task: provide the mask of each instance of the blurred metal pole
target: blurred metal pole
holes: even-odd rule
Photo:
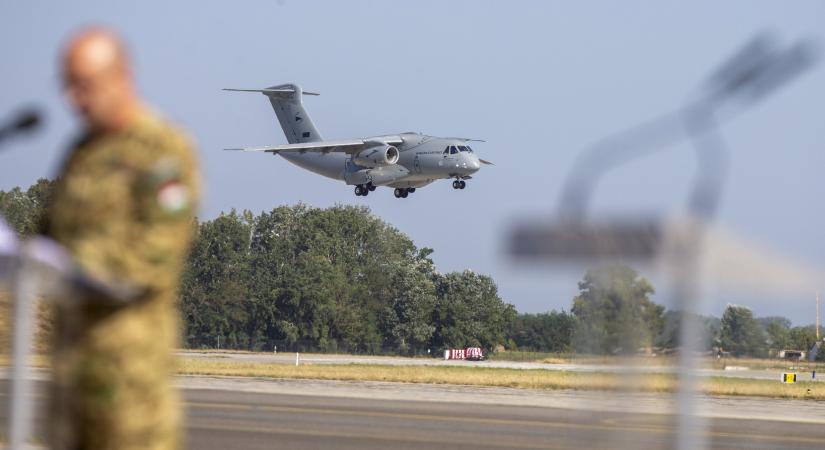
[[[767,34],[757,36],[719,68],[705,84],[703,94],[676,113],[669,113],[597,142],[578,158],[562,191],[556,222],[541,227],[531,223],[514,228],[510,245],[512,255],[526,259],[547,258],[568,263],[573,260],[601,261],[606,257],[654,259],[670,236],[670,244],[663,262],[672,269],[673,302],[675,309],[681,311],[678,373],[676,449],[706,449],[707,443],[704,421],[698,415],[698,377],[700,340],[699,256],[705,227],[715,216],[727,168],[728,152],[718,129],[716,114],[732,105],[734,113],[742,111],[815,65],[819,56],[812,41],[803,40],[782,49]],[[688,205],[689,216],[682,226],[670,233],[660,225],[638,220],[599,223],[587,219],[587,210],[597,181],[610,169],[685,139],[692,141],[698,161],[697,175]]]
[[[707,448],[706,424],[699,414],[699,394],[698,371],[700,366],[701,336],[699,316],[702,310],[699,282],[699,255],[701,250],[705,226],[712,221],[717,211],[723,184],[727,171],[729,152],[719,132],[715,119],[713,105],[700,102],[684,111],[683,115],[686,134],[693,143],[699,167],[688,207],[691,216],[685,225],[685,229],[679,231],[671,257],[674,276],[672,281],[674,306],[683,312],[680,319],[680,344],[677,403],[679,407],[676,448],[682,450]]]
[[[32,344],[32,330],[35,296],[37,287],[34,271],[30,270],[26,258],[21,256],[13,267],[13,285],[14,295],[13,299],[12,352],[10,389],[8,442],[10,450],[18,450],[26,448],[31,432],[31,414],[32,408],[30,371],[28,367]]]

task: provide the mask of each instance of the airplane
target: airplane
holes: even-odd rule
[[[380,186],[394,188],[395,198],[406,198],[417,189],[428,185],[439,179],[453,179],[453,189],[465,189],[467,181],[480,169],[481,164],[492,165],[489,161],[480,159],[470,147],[467,142],[484,142],[476,139],[436,137],[414,132],[407,132],[396,135],[385,135],[354,139],[324,141],[303,106],[302,96],[318,96],[315,92],[303,91],[299,85],[290,83],[259,89],[223,89],[227,91],[261,93],[268,98],[289,144],[260,147],[232,148],[225,150],[236,151],[273,153],[304,169],[354,186],[355,196],[366,196]]]

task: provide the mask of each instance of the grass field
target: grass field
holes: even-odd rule
[[[607,391],[630,390],[644,392],[673,392],[676,388],[676,378],[671,374],[647,374],[630,378],[607,372],[581,372],[535,369],[517,369],[449,366],[413,366],[370,364],[303,364],[299,366],[218,358],[184,357],[178,358],[177,372],[182,375],[224,376],[355,381],[373,381],[503,387],[554,390],[565,389]],[[701,390],[708,395],[748,396],[799,399],[825,400],[825,382],[804,381],[793,384],[784,384],[778,381],[741,378],[717,377],[708,377],[701,380]],[[40,355],[32,358],[32,366],[48,369],[48,358]],[[8,364],[8,358],[0,354],[0,367]],[[754,359],[754,366],[771,365]]]
[[[535,369],[528,370],[474,367],[370,365],[359,364],[321,365],[304,364],[299,366],[242,361],[180,358],[177,373],[187,375],[203,375],[357,381],[375,381],[505,387],[556,390],[563,389],[614,391],[628,389],[645,392],[673,392],[676,388],[675,376],[664,374],[648,374],[632,380],[614,374],[593,372],[589,373]],[[825,382],[801,382],[793,384],[783,384],[778,381],[716,377],[702,379],[702,391],[709,395],[753,396],[765,397],[825,400]]]

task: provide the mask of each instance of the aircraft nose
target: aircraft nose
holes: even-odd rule
[[[473,172],[479,171],[480,167],[480,163],[478,158],[474,156],[473,156],[469,158],[468,165],[468,169],[469,169]]]

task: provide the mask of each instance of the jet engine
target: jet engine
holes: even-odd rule
[[[354,162],[359,166],[372,168],[382,166],[387,166],[396,164],[399,158],[399,152],[397,148],[393,146],[384,144],[383,144],[367,148],[356,154],[353,157]]]

